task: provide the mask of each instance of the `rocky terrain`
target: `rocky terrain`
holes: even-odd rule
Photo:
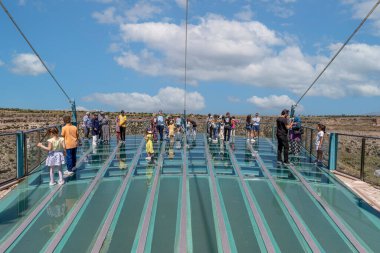
[[[3,182],[15,177],[16,165],[16,152],[15,145],[16,139],[14,134],[6,135],[18,131],[24,131],[58,124],[62,124],[62,116],[71,114],[71,112],[63,111],[4,109],[0,109],[0,184]],[[315,128],[317,123],[321,122],[327,126],[327,131],[345,134],[380,137],[380,116],[307,116],[302,117],[303,125]],[[339,138],[339,148],[338,162],[340,170],[353,175],[357,176],[360,165],[360,155],[362,138],[358,137],[352,137],[341,135]],[[366,143],[366,174],[370,181],[376,184],[380,185],[380,181],[372,176],[375,169],[380,168],[380,139],[368,139]],[[152,114],[142,113],[127,113],[128,124],[127,125],[127,134],[143,134],[148,125]],[[30,158],[28,161],[29,169],[37,165],[44,156],[34,145],[44,136],[46,131],[28,133],[27,144],[29,148],[26,155]],[[275,122],[276,116],[262,116],[262,123],[261,134],[268,137],[272,136],[272,126]],[[189,115],[188,117],[194,119],[198,124],[198,132],[205,132],[205,127],[206,115]],[[241,121],[237,130],[237,135],[244,135],[245,120],[245,116],[237,116]],[[118,113],[111,112],[106,114],[111,120],[111,129],[114,134],[115,119]],[[85,112],[78,112],[78,125],[80,126]]]

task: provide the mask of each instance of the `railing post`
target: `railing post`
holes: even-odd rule
[[[360,173],[360,178],[363,182],[364,180],[364,173],[365,157],[365,139],[363,136],[362,141],[361,152],[361,156]]]
[[[71,115],[72,120],[72,124],[75,126],[77,126],[77,114],[75,100],[71,100],[70,103],[71,101],[72,116]]]
[[[309,156],[311,160],[312,155],[313,145],[312,141],[313,143],[313,129],[309,129],[311,130],[310,137],[310,141],[309,152]]]
[[[336,133],[330,133],[330,140],[329,153],[329,157],[328,166],[329,170],[336,170],[337,168],[337,163],[338,145],[338,134]]]
[[[25,158],[24,160],[25,137],[24,132],[20,131],[18,131],[16,135],[16,144],[17,150],[16,148],[17,156],[17,178],[22,178],[25,174]]]

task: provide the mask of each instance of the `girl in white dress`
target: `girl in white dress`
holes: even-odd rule
[[[51,139],[48,139],[48,145],[47,147],[43,145],[41,144],[43,143],[38,143],[37,146],[49,152],[46,161],[46,165],[50,167],[50,181],[49,185],[52,186],[56,184],[54,180],[54,167],[56,166],[58,167],[58,171],[59,177],[58,184],[62,185],[64,182],[62,172],[62,165],[65,164],[65,147],[64,138],[58,136],[59,132],[57,128],[55,127],[48,130],[48,134],[50,134]]]
[[[323,160],[323,149],[325,130],[326,132],[326,127],[322,124],[318,124],[317,126],[317,130],[318,132],[316,138],[316,142],[315,142],[317,154],[317,162],[318,164],[322,164]]]

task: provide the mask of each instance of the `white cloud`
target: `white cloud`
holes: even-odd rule
[[[140,112],[154,112],[160,109],[166,112],[180,112],[183,110],[184,102],[184,90],[182,89],[168,86],[159,90],[158,94],[154,95],[153,96],[145,93],[139,93],[135,92],[131,93],[96,93],[83,98],[83,100],[88,102],[93,101],[112,106],[118,109],[123,109],[127,111]],[[187,107],[189,112],[199,111],[205,108],[205,101],[203,96],[197,92],[187,92]]]
[[[0,67],[5,65],[5,64],[1,59],[0,62]]]
[[[298,39],[286,34],[279,33],[256,21],[247,21],[229,20],[221,16],[211,14],[199,18],[197,24],[188,24],[188,70],[187,75],[189,84],[197,85],[210,81],[224,81],[261,87],[284,88],[291,91],[297,95],[301,95],[327,63],[340,45],[335,43],[313,55],[306,55],[300,48]],[[119,25],[121,42],[110,46],[110,50],[114,55],[115,61],[124,68],[152,76],[169,76],[178,79],[183,78],[184,58],[184,26],[166,22],[149,22],[131,23],[125,20]],[[307,95],[326,96],[332,98],[338,98],[354,94],[355,87],[365,84],[371,84],[380,79],[380,66],[377,62],[380,57],[380,46],[364,44],[350,44],[343,51]],[[280,2],[283,4],[295,2],[290,0]],[[110,18],[110,23],[116,19]]]
[[[289,18],[289,17],[294,15],[295,12],[294,11],[290,5],[291,4],[295,3],[297,0],[260,0],[263,2],[267,3],[267,9],[268,11],[273,13],[276,16],[282,18]]]
[[[253,18],[254,14],[252,10],[250,5],[246,5],[244,6],[243,6],[241,11],[240,12],[235,14],[234,16],[238,19],[244,21],[249,21]]]
[[[145,20],[149,19],[162,12],[161,8],[158,7],[150,4],[146,2],[137,2],[133,7],[125,12],[125,16],[129,21],[136,22],[140,20]]]
[[[92,15],[93,18],[97,20],[97,22],[104,24],[117,24],[123,21],[121,17],[116,15],[115,12],[116,12],[116,8],[114,7],[110,7],[101,12],[94,12]]]
[[[36,76],[44,73],[47,72],[43,65],[42,64],[37,57],[33,54],[18,54],[13,57],[12,62],[13,67],[12,65],[11,71],[16,74],[25,75],[31,75]]]
[[[353,13],[352,16],[355,20],[356,19],[362,20],[369,12],[378,0],[341,0],[342,4],[350,5]],[[375,10],[372,14],[369,19],[372,20],[373,31],[374,35],[380,36],[380,31],[379,33],[380,25],[380,14],[379,10]]]
[[[275,33],[259,22],[247,22],[229,21],[219,16],[211,15],[201,20],[199,25],[189,25],[188,57],[189,75],[189,79],[202,80],[218,80],[222,79],[235,80],[241,73],[241,69],[246,67],[253,62],[259,62],[273,54],[270,46],[280,46],[284,42]],[[183,73],[184,28],[175,24],[146,22],[138,24],[125,24],[121,26],[121,36],[126,44],[140,43],[144,45],[145,49],[139,52],[127,51],[115,57],[115,60],[122,66],[126,68],[131,68],[137,71],[154,76],[159,75],[169,75],[181,77]]]
[[[85,107],[81,106],[76,106],[76,110],[79,111],[91,111]]]
[[[121,24],[126,22],[130,22],[135,23],[144,20],[148,20],[154,17],[162,12],[162,9],[159,7],[151,4],[147,2],[142,1],[138,2],[130,8],[126,8],[122,4],[109,7],[104,10],[100,12],[93,12],[92,16],[98,23],[105,24]]]
[[[184,10],[186,7],[186,0],[175,0],[175,1],[179,7],[183,8]]]
[[[378,85],[364,84],[360,86],[352,86],[351,89],[356,95],[369,96],[380,96],[380,86]]]
[[[291,99],[286,95],[281,95],[279,96],[275,95],[271,95],[267,97],[262,97],[253,96],[247,100],[249,102],[260,108],[265,109],[279,109],[288,108],[296,103],[295,102],[295,101]]]

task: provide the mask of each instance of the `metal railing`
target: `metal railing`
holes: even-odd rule
[[[337,165],[336,170],[377,186],[380,186],[380,178],[375,175],[375,171],[380,169],[380,137],[377,137],[354,135],[339,133],[337,133],[338,138],[337,159]]]
[[[380,137],[373,137],[336,133],[326,133],[323,146],[324,154],[324,163],[330,170],[336,170],[375,185],[380,186],[380,178],[375,175],[375,171],[380,169]],[[61,128],[61,124],[52,126],[14,133],[4,133],[0,134],[0,185],[32,173],[35,169],[39,167],[46,157],[46,152],[37,147],[38,142],[44,142],[48,139],[47,132],[49,128],[56,127]],[[317,133],[317,129],[303,125],[304,132],[301,139],[301,144],[305,153],[309,155],[311,161],[315,159],[316,155],[315,140]],[[147,120],[128,120],[127,135],[143,135],[151,123]],[[270,138],[275,141],[275,136],[276,128],[271,122],[263,122],[260,126],[260,136]],[[236,135],[245,136],[245,122],[240,122],[237,126]],[[206,132],[206,122],[198,122],[197,129],[198,132]],[[110,120],[111,135],[115,135],[115,129],[114,122]]]
[[[2,184],[15,179],[17,178],[17,152],[16,143],[17,137],[16,133],[4,133],[0,134],[0,184]]]
[[[45,142],[51,137],[48,134],[48,130],[55,127],[61,130],[62,125],[54,125],[43,128],[39,128],[20,132],[23,134],[24,142],[24,175],[28,175],[30,173],[35,169],[41,165],[41,163],[45,161],[46,157],[46,152],[40,148],[36,145],[41,142]]]

